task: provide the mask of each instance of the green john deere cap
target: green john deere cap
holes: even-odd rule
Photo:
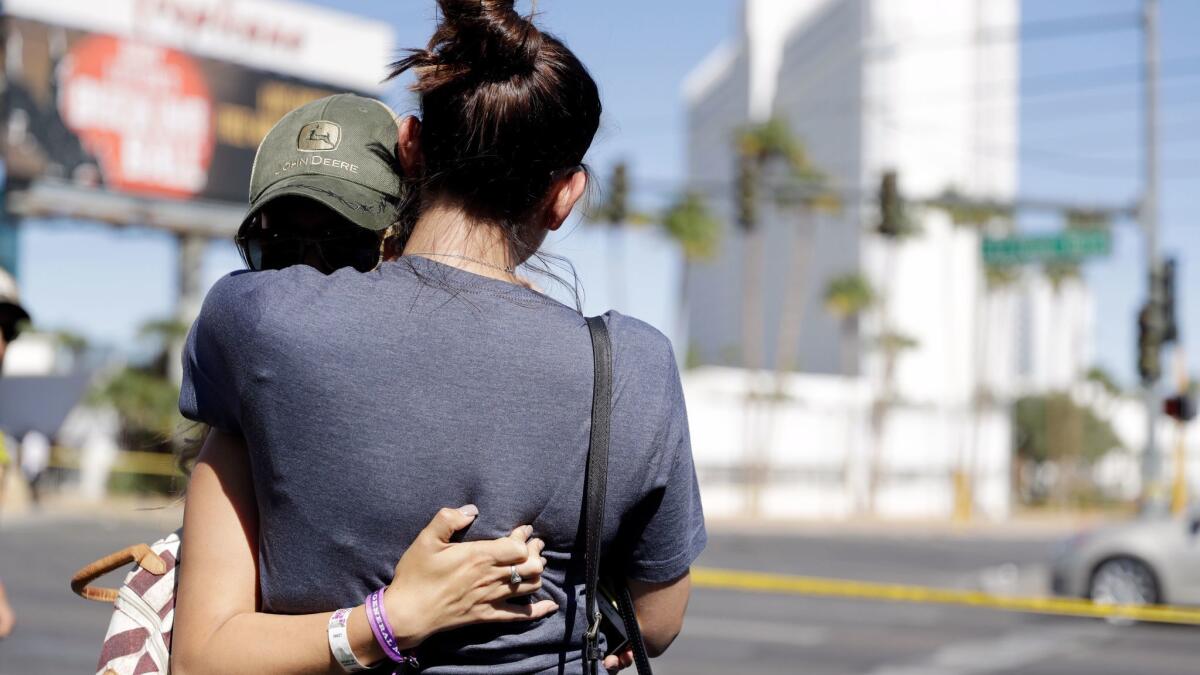
[[[398,141],[396,118],[391,109],[380,101],[351,94],[339,94],[308,103],[288,113],[274,126],[260,144],[253,164],[249,196],[250,206],[243,226],[269,202],[282,196],[301,196],[320,202],[357,225],[375,231],[385,230],[395,222],[403,186],[392,162]]]

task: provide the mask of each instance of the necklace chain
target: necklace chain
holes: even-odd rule
[[[516,267],[506,267],[461,254],[429,252],[415,252],[413,253],[406,253],[405,256],[414,256],[443,257],[459,259],[501,271],[511,275],[515,275]]]

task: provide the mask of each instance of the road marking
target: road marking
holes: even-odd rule
[[[719,639],[743,642],[789,646],[811,647],[825,642],[830,632],[828,628],[816,626],[749,620],[723,619],[715,619],[703,617],[690,617],[686,620],[684,636],[691,638]]]
[[[980,591],[916,586],[710,568],[695,568],[692,573],[692,581],[697,587],[740,591],[864,599],[925,604],[955,605],[1029,613],[1094,618],[1119,617],[1138,621],[1192,625],[1200,625],[1200,609],[1165,605],[1136,606],[1095,604],[1088,600],[1068,598],[1000,596]]]
[[[944,645],[933,652],[926,660],[900,665],[887,665],[872,670],[869,675],[976,675],[1001,671],[1019,671],[1033,664],[1066,652],[1085,647],[1089,641],[1097,641],[1104,636],[1100,632],[1056,629],[1049,631],[1045,627],[1035,630],[1026,630],[1008,634],[996,639],[966,641]]]
[[[956,587],[983,591],[992,595],[1032,597],[1038,595],[1050,587],[1050,579],[1051,573],[1048,565],[1033,563],[1019,565],[1015,563],[1005,563],[984,568],[964,577]]]

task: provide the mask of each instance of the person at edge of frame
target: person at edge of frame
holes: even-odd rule
[[[18,295],[16,282],[8,272],[0,268],[0,374],[3,370],[3,364],[8,345],[18,337],[22,328],[30,319],[30,315],[22,305]],[[10,635],[15,625],[15,614],[7,598],[7,593],[2,581],[0,581],[0,640]],[[0,500],[2,500],[7,471],[11,463],[4,434],[0,430]]]

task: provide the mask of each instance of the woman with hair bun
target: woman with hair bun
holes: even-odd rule
[[[601,120],[597,83],[567,45],[518,14],[511,0],[439,0],[441,19],[429,44],[393,64],[393,78],[412,72],[421,115],[400,120],[397,156],[420,208],[386,262],[367,274],[344,269],[327,276],[306,266],[227,276],[212,288],[185,347],[182,413],[212,426],[189,487],[172,663],[178,673],[341,673],[369,666],[388,672],[404,663],[429,673],[581,673],[585,617],[580,520],[593,391],[592,347],[582,313],[532,289],[516,270],[536,264],[546,235],[562,226],[588,187],[584,160]],[[645,323],[612,311],[605,316],[613,351],[609,473],[602,541],[606,570],[626,576],[650,655],[661,654],[679,632],[689,593],[689,569],[706,540],[679,376],[669,340]],[[630,665],[628,653],[604,660],[610,670]]]

